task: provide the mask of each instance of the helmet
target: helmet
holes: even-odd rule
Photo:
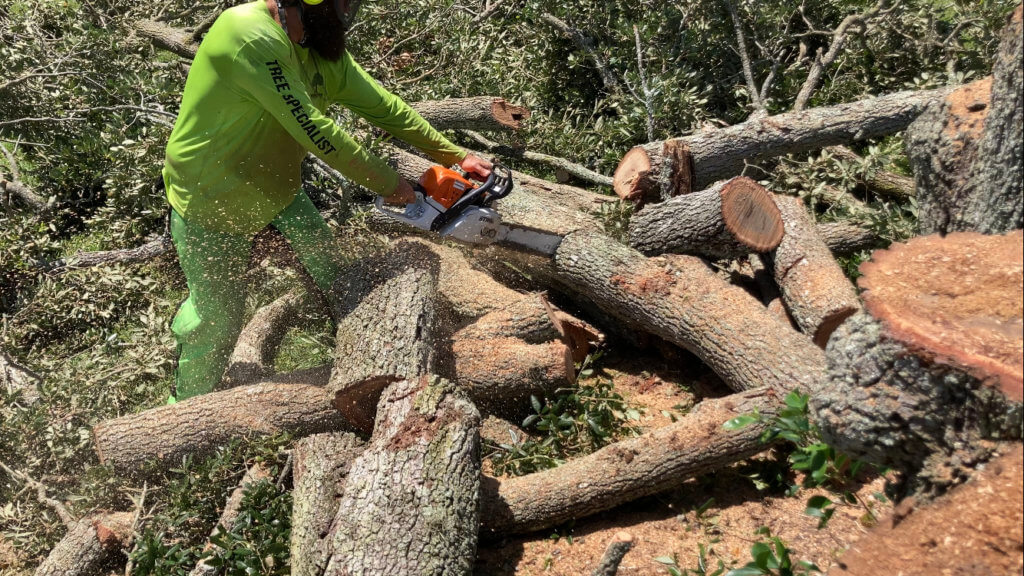
[[[346,16],[349,4],[349,0],[302,0],[302,4],[310,6],[316,6],[328,1],[333,3],[335,12],[339,21],[346,22]]]

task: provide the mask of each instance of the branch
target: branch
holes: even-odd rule
[[[593,171],[583,166],[562,158],[547,155],[518,149],[492,141],[477,132],[470,130],[459,130],[464,134],[471,138],[490,152],[508,157],[521,158],[530,161],[548,165],[565,171],[576,178],[599,185],[612,186],[612,178]]]
[[[652,102],[653,94],[648,85],[643,65],[642,50],[638,28],[635,24],[633,28],[635,40],[638,74],[640,78],[643,97],[639,99],[644,105],[646,113],[646,127],[648,140],[651,141],[655,139],[654,130],[654,112]],[[630,86],[630,91],[636,95]]]
[[[71,527],[77,520],[70,514],[65,506],[60,502],[47,496],[47,487],[41,483],[33,479],[25,473],[11,469],[4,463],[0,461],[0,469],[4,470],[10,477],[20,480],[27,486],[36,490],[37,494],[37,498],[39,502],[54,509],[66,527]]]
[[[609,69],[607,64],[595,47],[592,39],[584,35],[577,29],[571,27],[563,21],[550,14],[546,13],[541,18],[546,22],[551,25],[574,41],[590,58],[593,62],[602,80],[604,86],[611,91],[618,91],[618,82],[615,76]]]
[[[482,12],[474,17],[471,21],[472,24],[478,24],[489,18],[491,16],[501,7],[505,0],[497,0],[494,2]]]
[[[171,251],[172,245],[170,236],[164,235],[134,248],[117,250],[88,252],[79,252],[67,259],[62,259],[40,265],[48,272],[54,274],[62,274],[73,269],[85,268],[109,264],[146,262]]]
[[[737,41],[737,52],[740,58],[745,79],[747,84],[747,88],[750,95],[752,105],[756,112],[766,112],[761,91],[758,90],[754,77],[741,21],[732,0],[723,0],[732,20]]]

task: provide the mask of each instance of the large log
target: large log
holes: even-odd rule
[[[117,559],[123,556],[123,547],[131,535],[133,527],[133,514],[125,512],[116,512],[86,517],[71,525],[63,538],[51,551],[47,557],[36,569],[35,576],[100,576]]]
[[[776,201],[785,223],[786,233],[780,244],[771,255],[773,274],[789,313],[803,332],[811,336],[815,343],[823,348],[836,327],[861,308],[860,303],[855,289],[836,261],[824,240],[818,236],[815,224],[800,198],[777,196]]]
[[[940,492],[968,476],[971,468],[989,457],[996,441],[1022,438],[1021,407],[1024,364],[1022,249],[1022,232],[1018,231],[1004,236],[988,236],[972,233],[920,237],[876,253],[860,269],[866,312],[855,315],[844,323],[828,343],[828,378],[812,389],[811,404],[825,440],[846,453],[902,472],[905,491],[927,495]]]
[[[331,557],[324,576],[391,574],[454,575],[471,573],[475,556],[479,523],[480,463],[478,430],[480,419],[475,407],[449,383],[437,377],[426,376],[392,384],[381,398],[373,435],[366,450],[351,466],[330,535]]]
[[[291,572],[293,576],[320,576],[326,566],[329,554],[325,539],[338,508],[345,480],[352,463],[365,449],[365,443],[353,434],[347,433],[314,434],[298,441],[293,450],[293,480],[290,548]]]
[[[302,311],[314,301],[308,293],[290,292],[271,303],[259,309],[242,331],[229,360],[224,379],[231,387],[252,383],[268,377],[273,374],[273,363],[278,350],[288,330],[293,327]]]
[[[824,372],[824,355],[810,340],[774,318],[761,304],[742,289],[728,284],[713,273],[703,261],[695,257],[681,256],[674,258],[670,269],[602,234],[581,230],[566,236],[555,255],[555,266],[562,279],[628,328],[651,333],[692,352],[712,368],[730,388],[737,391],[766,386],[778,391],[788,391],[795,387],[807,390]]]
[[[629,244],[641,252],[650,255],[668,252],[701,255],[717,258],[735,258],[753,252],[766,252],[775,248],[783,238],[783,225],[781,216],[769,192],[748,177],[738,177],[719,182],[704,190],[672,198],[664,202],[647,206],[631,217],[629,228]]]
[[[704,188],[716,181],[740,174],[747,163],[900,132],[931,102],[946,95],[948,88],[901,92],[834,106],[816,108],[767,117],[759,116],[734,126],[704,131],[686,137],[648,143],[631,149],[622,159],[614,175],[614,188],[618,197],[636,201],[655,202]]]
[[[438,130],[455,129],[482,130],[519,130],[521,123],[530,117],[530,111],[524,107],[510,104],[502,98],[489,96],[472,97],[413,102],[409,104],[431,125]]]
[[[186,454],[205,455],[236,438],[270,435],[287,432],[299,437],[315,433],[345,429],[350,426],[332,405],[333,395],[322,388],[308,385],[281,383],[290,378],[301,379],[308,376],[310,370],[299,373],[276,376],[266,382],[197,396],[173,405],[163,406],[99,423],[93,429],[93,442],[101,463],[112,466],[118,474],[128,476],[145,476],[180,462]]]
[[[207,563],[206,560],[216,557],[221,548],[212,542],[212,536],[218,533],[226,533],[230,531],[241,509],[242,501],[245,493],[253,485],[259,482],[270,478],[270,471],[261,463],[256,463],[249,468],[243,476],[238,485],[229,497],[211,534],[211,538],[204,547],[200,559],[188,576],[213,576],[218,572],[218,568]]]
[[[712,400],[705,400],[677,422],[607,446],[589,455],[571,460],[560,467],[515,478],[485,478],[482,496],[481,537],[500,538],[512,534],[540,530],[607,510],[619,505],[682,485],[689,478],[714,471],[763,451],[767,447],[759,440],[765,424],[757,423],[732,431],[725,431],[722,424],[739,415],[757,412],[769,418],[775,413],[779,398],[770,390],[758,389]]]

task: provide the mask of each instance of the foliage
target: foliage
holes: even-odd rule
[[[725,573],[726,567],[724,563],[721,559],[717,559],[717,563],[713,566],[709,561],[708,556],[710,552],[703,544],[698,544],[697,566],[691,569],[685,568],[680,568],[677,555],[656,557],[654,560],[660,564],[664,565],[670,576],[721,576]]]
[[[753,560],[742,567],[728,571],[725,576],[809,576],[813,573],[820,573],[819,568],[812,563],[804,561],[793,563],[790,550],[784,541],[776,536],[772,536],[770,529],[761,526],[755,533],[764,536],[765,540],[758,541],[751,546],[750,553]]]

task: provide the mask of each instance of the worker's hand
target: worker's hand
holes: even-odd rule
[[[468,154],[459,164],[460,168],[468,174],[475,176],[481,181],[486,179],[490,174],[493,167],[492,163],[474,154]]]
[[[405,178],[399,177],[398,182],[393,192],[389,195],[383,197],[384,203],[392,205],[405,205],[415,203],[416,199],[415,193],[413,188]]]

